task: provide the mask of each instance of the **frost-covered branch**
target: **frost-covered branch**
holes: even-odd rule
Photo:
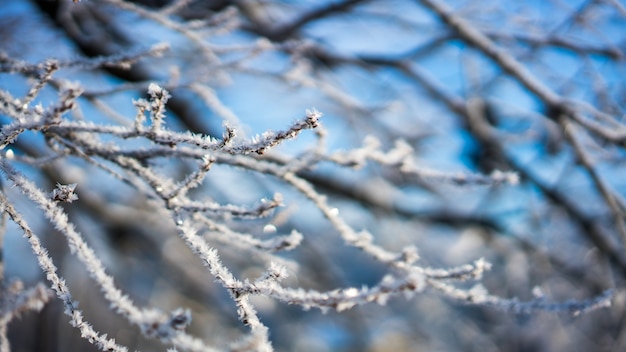
[[[322,349],[376,349],[375,341],[388,341],[387,330],[402,338],[398,344],[437,349],[423,341],[443,341],[451,330],[460,331],[456,350],[467,341],[463,336],[477,336],[502,349],[502,336],[521,329],[524,336],[539,336],[531,345],[560,350],[564,346],[553,341],[540,312],[564,312],[557,320],[598,311],[575,322],[582,331],[599,315],[621,316],[624,311],[618,288],[626,272],[626,203],[621,180],[626,129],[617,73],[625,56],[620,52],[621,28],[607,13],[624,14],[616,3],[588,2],[572,9],[567,3],[559,20],[523,17],[527,4],[512,5],[520,14],[495,1],[482,4],[425,0],[402,4],[354,0],[312,6],[305,3],[99,0],[66,2],[33,1],[41,13],[49,15],[76,45],[71,56],[23,60],[13,46],[0,55],[0,174],[3,183],[0,208],[10,221],[0,252],[13,254],[0,282],[0,352],[8,351],[8,326],[21,313],[40,310],[54,291],[76,333],[102,351],[169,348],[178,351],[251,351],[298,350],[313,340]],[[22,259],[6,247],[12,230],[24,235],[52,292],[40,284],[29,289],[10,283]],[[476,314],[493,310],[539,320],[523,327],[485,313],[476,325]],[[591,340],[620,342],[619,318],[604,333],[594,326]],[[574,53],[576,59],[563,66],[552,59]],[[90,303],[93,295],[102,296],[105,307]],[[334,312],[323,317],[307,312],[311,309]],[[340,342],[329,343],[327,326]],[[493,324],[502,324],[504,333],[493,333]],[[118,327],[116,317],[132,328]],[[412,326],[406,335],[398,326]]]

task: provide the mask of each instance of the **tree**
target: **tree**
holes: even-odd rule
[[[623,174],[625,137],[623,72],[626,10],[617,0],[507,4],[496,1],[326,1],[322,2],[153,0],[48,1],[2,2],[0,75],[2,206],[4,216],[1,350],[57,350],[371,350],[618,350],[624,347],[622,286],[626,272],[626,236]]]

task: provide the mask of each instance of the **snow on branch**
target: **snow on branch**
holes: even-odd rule
[[[52,74],[62,65],[49,60],[24,99],[16,98],[6,91],[0,89],[0,111],[12,120],[0,129],[0,147],[7,147],[27,131],[41,134],[47,143],[46,158],[61,165],[59,174],[69,174],[70,157],[80,158],[136,192],[158,218],[156,226],[173,233],[174,240],[183,244],[206,269],[206,281],[215,282],[227,291],[233,304],[233,314],[250,331],[226,347],[231,350],[273,351],[269,329],[262,321],[253,298],[259,296],[309,309],[342,311],[370,303],[383,305],[391,298],[399,296],[410,297],[431,292],[458,302],[494,307],[518,313],[529,313],[535,311],[564,311],[577,315],[610,305],[613,294],[611,289],[587,300],[553,302],[542,296],[525,302],[493,295],[479,283],[467,289],[466,281],[479,281],[492,266],[484,259],[451,268],[433,268],[421,263],[416,246],[409,244],[394,250],[381,245],[380,235],[350,223],[333,204],[302,171],[315,168],[319,162],[329,161],[341,167],[357,168],[373,163],[393,169],[405,175],[463,186],[471,184],[494,186],[504,183],[514,185],[519,181],[517,174],[497,171],[489,175],[466,173],[451,174],[419,166],[412,148],[407,142],[397,141],[390,150],[383,150],[381,142],[372,137],[365,139],[363,147],[341,152],[328,152],[322,147],[326,133],[321,127],[322,113],[314,109],[306,111],[305,116],[283,130],[266,132],[248,141],[238,139],[235,129],[227,126],[221,139],[197,133],[175,131],[166,126],[166,104],[172,97],[168,91],[155,83],[150,84],[147,92],[150,99],[133,101],[137,112],[124,123],[108,124],[73,119],[67,112],[78,108],[84,99],[80,85],[65,83],[59,86],[58,101],[46,106],[29,107],[30,103],[52,79]],[[265,221],[280,212],[279,208],[287,203],[282,193],[276,192],[272,198],[259,198],[257,206],[220,203],[201,187],[211,182],[211,172],[216,165],[270,178],[297,194],[322,215],[345,246],[356,248],[388,270],[372,287],[341,287],[318,290],[301,287],[290,287],[282,282],[291,274],[286,265],[291,260],[280,256],[283,251],[296,252],[313,234],[293,229],[280,236],[272,232],[260,237],[252,224],[250,231],[238,229],[234,224],[244,220]],[[83,184],[58,182],[52,192],[47,192],[15,164],[32,159],[1,157],[0,168],[6,179],[43,213],[45,218],[63,238],[108,302],[111,310],[139,329],[144,335],[180,350],[191,351],[219,350],[186,332],[192,318],[192,308],[178,308],[167,313],[156,307],[139,307],[107,271],[100,253],[86,241],[63,207],[77,207],[95,191],[77,188]],[[71,319],[71,325],[79,329],[82,336],[102,350],[123,351],[128,349],[93,328],[85,319],[43,245],[22,215],[14,207],[14,200],[1,193],[0,206],[27,238],[43,272]],[[273,147],[297,137],[308,130],[317,130],[318,144],[313,151],[295,157],[273,156]],[[39,287],[32,291],[16,294],[18,303],[2,308],[2,329],[12,317],[26,307],[38,307],[46,302],[46,291]],[[255,281],[248,278],[222,260],[222,247],[239,253],[242,262],[260,258],[264,269]],[[90,63],[99,66],[132,60],[141,56],[117,57]],[[123,8],[145,15],[147,10],[124,2]],[[156,167],[157,161],[185,167],[178,170]],[[161,15],[149,13],[153,20],[162,21]],[[239,191],[236,177],[231,183],[233,190]],[[143,127],[148,114],[149,126]],[[79,198],[78,191],[88,194]],[[12,69],[21,72],[20,65]],[[115,0],[108,3],[123,4]]]
[[[65,235],[70,249],[85,266],[91,277],[98,285],[109,303],[111,309],[139,327],[149,337],[157,337],[166,343],[175,344],[185,344],[178,347],[193,351],[205,351],[210,348],[204,345],[201,341],[191,337],[180,337],[186,334],[180,330],[181,324],[172,324],[172,317],[168,317],[157,309],[143,309],[138,307],[115,285],[113,277],[107,274],[103,264],[94,251],[85,241],[83,237],[69,220],[65,212],[29,180],[11,166],[4,160],[0,160],[0,169],[15,185],[43,211],[46,217],[56,229]],[[66,302],[66,308],[71,308],[71,315],[75,322],[74,326],[89,334],[89,340],[94,342],[101,350],[118,350],[122,351],[127,349],[115,345],[113,340],[106,340],[106,335],[101,336],[82,320],[82,314],[73,308],[74,304],[69,297],[69,291],[62,280],[57,279],[55,274],[53,282],[58,288],[57,294]],[[57,271],[37,239],[18,214],[9,212],[10,215],[35,243],[33,248],[40,259],[40,264],[48,274]],[[5,207],[10,210],[10,203],[5,203]]]
[[[405,142],[401,140],[396,141],[394,147],[386,152],[381,150],[382,144],[374,137],[370,136],[365,139],[363,147],[343,152],[336,152],[330,155],[327,159],[338,164],[358,168],[363,167],[368,160],[374,161],[382,165],[396,168],[401,172],[421,179],[452,183],[460,186],[469,184],[484,185],[489,185],[506,184],[515,185],[519,183],[519,177],[515,172],[501,171],[497,170],[488,175],[483,175],[471,173],[448,173],[424,167],[418,166],[418,162],[414,158],[413,148]]]

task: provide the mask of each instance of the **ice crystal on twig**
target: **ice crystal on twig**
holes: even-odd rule
[[[64,185],[57,183],[56,188],[52,191],[51,196],[53,200],[61,202],[71,203],[76,200],[78,200],[78,196],[75,192],[76,187],[77,183],[70,184]]]

